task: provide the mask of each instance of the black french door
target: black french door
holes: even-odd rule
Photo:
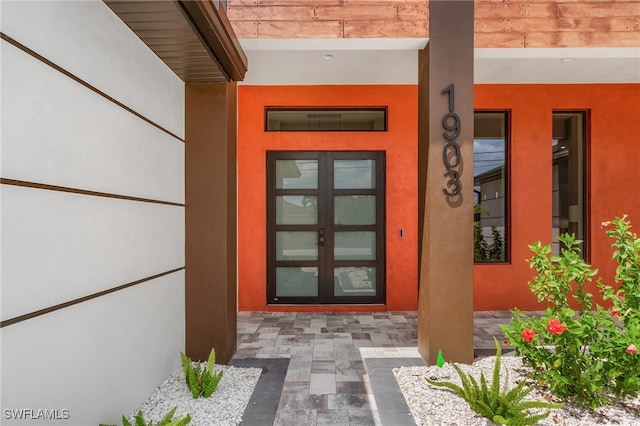
[[[267,244],[268,304],[373,304],[384,303],[385,299],[384,158],[384,152],[268,152],[267,157]]]

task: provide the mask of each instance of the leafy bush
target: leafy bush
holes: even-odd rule
[[[435,386],[448,388],[466,401],[473,410],[497,424],[512,425],[532,425],[545,418],[549,415],[549,411],[535,415],[529,415],[527,410],[535,408],[559,408],[564,405],[538,401],[526,401],[522,400],[534,389],[525,386],[525,381],[522,381],[515,387],[507,392],[507,379],[501,392],[500,387],[500,380],[501,348],[496,339],[494,338],[497,351],[492,376],[492,381],[489,387],[483,372],[480,377],[480,385],[472,375],[465,374],[458,365],[452,364],[461,379],[462,387],[450,382],[437,382],[426,378],[427,382]]]
[[[129,422],[123,415],[122,420],[122,426],[184,426],[188,424],[191,420],[189,413],[183,418],[173,419],[177,407],[174,407],[167,415],[154,425],[153,421],[146,422],[143,416],[142,411],[138,411],[138,412],[134,418],[135,423]],[[102,424],[99,426],[117,426],[115,425],[106,425]]]
[[[194,398],[198,398],[202,396],[206,398],[210,397],[216,389],[223,373],[222,371],[214,372],[215,362],[215,349],[212,348],[205,368],[203,368],[201,363],[195,363],[182,352],[181,355],[182,368],[185,375],[186,383]]]
[[[503,332],[525,363],[533,368],[533,376],[541,385],[548,386],[553,393],[564,398],[573,398],[593,408],[611,403],[611,396],[637,396],[640,389],[640,358],[637,354],[637,348],[640,344],[640,239],[630,231],[631,225],[624,217],[601,223],[603,227],[615,226],[606,233],[615,240],[613,257],[618,263],[615,279],[617,290],[597,280],[598,286],[605,300],[612,300],[610,309],[594,303],[592,294],[587,291],[587,286],[598,273],[581,258],[578,246],[581,242],[571,235],[563,235],[558,237],[563,245],[560,256],[551,256],[551,245],[544,246],[539,242],[529,246],[534,254],[529,260],[531,267],[536,269],[538,275],[528,284],[539,302],[546,302],[548,307],[540,318],[534,317],[529,318],[517,310],[512,311],[512,326],[502,326]],[[577,312],[569,307],[569,297],[574,299],[577,305]]]

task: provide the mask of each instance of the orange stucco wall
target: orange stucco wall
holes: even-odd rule
[[[551,239],[551,183],[552,171],[551,152],[552,112],[556,110],[588,110],[588,229],[591,264],[598,268],[605,281],[612,284],[616,266],[611,260],[611,241],[600,227],[601,222],[626,213],[636,226],[636,233],[640,228],[640,85],[475,85],[475,108],[509,110],[511,118],[511,142],[510,147],[511,265],[476,265],[474,272],[474,310],[509,309],[515,307],[522,309],[540,309],[526,284],[534,274],[525,261],[531,254],[527,245],[539,240],[548,245]]]
[[[238,169],[238,248],[239,310],[291,309],[296,310],[316,309],[329,310],[325,307],[298,308],[266,307],[266,152],[271,150],[386,150],[387,188],[386,194],[387,302],[385,307],[360,307],[365,310],[414,310],[417,303],[417,86],[306,86],[284,87],[240,86],[239,90]],[[588,111],[588,224],[590,260],[607,283],[612,283],[616,265],[611,261],[610,240],[599,227],[601,222],[627,213],[639,232],[640,223],[640,85],[475,85],[475,110],[506,110],[510,112],[510,230],[511,260],[510,264],[478,265],[474,267],[474,310],[540,309],[526,284],[534,274],[525,261],[531,254],[527,246],[538,239],[549,244],[551,237],[551,191],[552,183],[551,140],[553,111]],[[389,105],[389,131],[384,133],[264,133],[264,106],[382,106]],[[331,310],[358,310],[353,307],[335,307]],[[398,229],[404,229],[404,238],[398,236]]]
[[[287,310],[292,308],[267,306],[266,285],[266,152],[281,150],[315,150],[328,151],[351,150],[386,151],[386,307],[360,307],[367,310],[416,310],[417,303],[417,86],[394,85],[390,86],[239,86],[238,93],[238,303],[240,310]],[[388,132],[264,132],[264,111],[266,106],[309,107],[388,106]],[[321,306],[294,310],[314,309],[329,310],[357,310],[352,307],[333,307]],[[403,229],[403,237],[399,237],[399,229]]]

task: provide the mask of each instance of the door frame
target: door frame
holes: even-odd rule
[[[266,151],[267,169],[267,281],[267,305],[295,304],[308,305],[373,304],[377,305],[386,303],[386,213],[385,209],[386,177],[386,151]],[[276,234],[277,230],[298,231],[319,231],[323,224],[325,241],[324,248],[318,250],[317,260],[305,261],[288,261],[276,260]],[[319,168],[317,189],[276,189],[275,174],[275,161],[286,159],[317,159]],[[376,195],[376,219],[374,225],[338,225],[333,223],[334,195]],[[275,225],[276,199],[277,195],[316,195],[318,199],[318,223],[311,225]],[[318,296],[276,296],[276,268],[285,266],[318,267]],[[333,160],[375,159],[375,189],[334,189],[332,185],[334,178]],[[376,291],[374,296],[335,296],[334,291],[334,267],[360,267],[372,266],[376,268]],[[336,230],[345,231],[375,231],[376,256],[374,260],[334,260],[334,242],[333,237]]]

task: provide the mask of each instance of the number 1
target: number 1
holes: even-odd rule
[[[441,91],[441,94],[449,93],[449,111],[452,112],[455,110],[455,100],[454,85],[453,83],[451,84]]]

